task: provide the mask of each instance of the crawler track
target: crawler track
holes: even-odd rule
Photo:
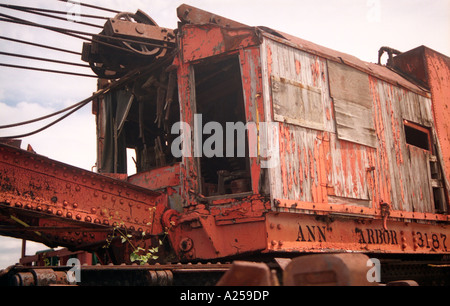
[[[206,264],[173,264],[139,265],[107,265],[81,266],[79,271],[80,281],[76,285],[83,286],[187,286],[202,286],[215,285],[220,278],[232,265],[228,263],[224,264],[220,263],[208,263]],[[0,272],[0,284],[12,286],[36,286],[59,285],[70,285],[67,275],[71,267],[52,266],[46,267],[35,267],[13,266]]]
[[[36,286],[67,285],[90,286],[214,286],[231,267],[232,263],[222,263],[191,263],[131,265],[99,265],[83,265],[79,267],[79,278],[77,283],[69,283],[67,275],[76,270],[67,266],[32,267],[17,265],[0,271],[0,286]],[[450,286],[450,261],[422,261],[410,260],[406,261],[389,259],[382,259],[381,264],[381,284],[391,284],[398,281],[414,281],[420,286]],[[278,279],[276,285],[283,285],[283,269],[273,262],[267,264],[271,270],[275,271]]]

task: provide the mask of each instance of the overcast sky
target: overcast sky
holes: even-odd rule
[[[405,52],[423,44],[450,57],[450,0],[250,0],[151,0],[86,0],[82,2],[122,11],[135,12],[138,8],[147,13],[162,27],[176,28],[177,23],[176,8],[183,2],[251,26],[266,26],[357,57],[365,61],[377,62],[377,54],[380,46],[388,46]],[[96,90],[95,79],[0,67],[0,125],[18,122],[50,113],[80,101]],[[36,152],[54,159],[89,170],[95,165],[96,158],[94,118],[90,104],[71,117],[41,133],[23,139],[22,147],[31,144]],[[0,35],[80,52],[83,41],[46,30],[8,23],[0,21]],[[15,43],[0,39],[0,51],[43,57],[82,63],[78,56]],[[0,3],[29,6],[113,17],[114,14],[82,7],[78,9],[56,0],[4,0]],[[0,237],[0,269],[16,262],[20,256],[20,240]],[[60,22],[43,17],[0,8],[0,12],[36,22],[97,33],[100,29],[80,26],[72,22]],[[0,63],[4,63],[78,72],[92,74],[89,69],[32,61],[0,55]],[[42,127],[43,123],[28,125],[23,128],[0,130],[0,136],[16,135]],[[45,246],[28,243],[27,255]],[[80,21],[102,23],[94,19]]]

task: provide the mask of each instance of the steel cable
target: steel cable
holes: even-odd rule
[[[98,76],[94,75],[80,73],[57,70],[42,68],[24,66],[12,64],[2,63],[0,63],[0,66],[12,68],[22,69],[29,70],[45,72],[63,74],[77,76],[85,77],[98,78]]]
[[[89,100],[82,104],[77,107],[68,113],[62,116],[56,120],[52,122],[41,128],[31,132],[19,135],[12,136],[0,137],[0,140],[5,139],[21,138],[30,136],[38,133],[48,128],[61,121],[78,110],[80,109],[91,101],[94,97],[93,95],[92,97],[88,98]]]
[[[10,136],[0,137],[0,140],[5,140],[10,139],[27,137],[38,133],[54,125],[72,114],[83,107],[87,104],[94,99],[131,81],[139,77],[145,76],[147,74],[169,63],[173,60],[173,56],[169,56],[169,57],[153,63],[145,67],[133,70],[123,77],[111,84],[106,88],[100,90],[95,93],[91,96],[69,107],[51,114],[38,118],[18,123],[6,125],[7,126],[0,126],[0,128],[14,127],[31,123],[46,119],[64,112],[70,110],[70,112],[51,122],[43,127],[28,133],[18,135]]]
[[[31,9],[24,7],[10,5],[4,4],[0,4],[0,7],[4,7],[9,9],[16,10],[23,12],[37,15],[55,19],[69,22],[73,22],[73,21],[67,18],[59,17],[60,16],[55,16],[41,12],[35,11],[31,8]],[[103,26],[85,22],[77,22],[75,23],[93,27],[102,28],[103,28]]]
[[[77,52],[65,49],[54,47],[49,46],[22,40],[12,38],[3,36],[0,36],[0,39],[6,40],[19,43],[25,44],[42,48],[50,49],[51,50],[63,52],[81,56],[82,54],[81,52]]]
[[[34,123],[38,121],[44,120],[52,117],[65,112],[72,109],[77,107],[85,103],[84,99],[83,101],[77,103],[73,105],[53,113],[37,118],[21,122],[17,123],[0,126],[0,129],[3,129],[15,127],[29,124]]]
[[[11,53],[0,51],[0,55],[4,55],[6,56],[22,58],[49,62],[67,65],[79,66],[80,67],[90,68],[90,66],[85,64],[69,62],[65,61],[38,57],[26,55]]]
[[[134,43],[153,47],[168,48],[172,48],[176,43],[168,43],[168,47],[161,44],[140,41],[118,37],[111,36],[100,34],[96,34],[88,32],[73,30],[65,28],[50,26],[36,23],[12,16],[0,13],[0,16],[5,17],[0,19],[2,21],[20,24],[42,28],[53,31],[80,39],[98,43],[124,51],[134,53],[132,50],[124,48],[91,38],[80,36],[81,35],[96,37],[123,42]]]
[[[68,14],[68,11],[62,11],[47,9],[38,8],[34,7],[29,7],[21,6],[6,4],[0,4],[0,6],[11,8],[14,8],[26,10],[30,10],[55,14],[66,15]],[[85,14],[80,14],[82,13],[76,15],[83,18],[86,18],[99,19],[106,20],[110,18],[108,17],[95,15]]]
[[[115,10],[102,7],[88,4],[82,3],[77,1],[57,0],[58,1],[67,3],[75,5],[79,5],[91,8],[105,11],[115,13],[120,13],[120,11]]]
[[[132,50],[115,45],[106,42],[91,38],[81,36],[79,35],[93,36],[112,40],[123,41],[156,47],[165,48],[172,48],[172,46],[167,46],[150,43],[121,38],[115,37],[99,34],[95,34],[87,32],[79,31],[63,28],[45,25],[32,22],[23,19],[0,13],[0,17],[1,16],[6,18],[0,18],[0,21],[10,22],[15,23],[42,28],[56,32],[83,40],[94,42],[100,44],[113,48],[127,52],[135,54],[136,53]]]

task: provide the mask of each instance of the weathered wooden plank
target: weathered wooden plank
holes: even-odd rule
[[[341,100],[351,101],[367,108],[372,108],[372,102],[369,85],[368,75],[349,66],[331,61],[327,60],[328,68],[330,87],[330,93],[333,98]]]
[[[413,120],[418,124],[432,121],[431,114],[427,110],[431,103],[429,99],[405,91],[382,81],[371,78],[372,88],[375,105],[375,123],[377,136],[380,140],[377,152],[377,166],[376,171],[378,175],[377,186],[377,193],[380,201],[390,201],[393,209],[399,210],[423,212],[434,212],[434,204],[431,186],[431,178],[429,161],[430,155],[429,151],[406,144],[406,140],[403,125],[403,119]]]
[[[369,164],[368,151],[373,150],[373,149],[355,143],[339,140],[333,133],[330,138],[330,151],[332,163],[331,172],[331,185],[333,188],[335,194],[328,194],[333,197],[341,197],[344,199],[355,199],[370,200],[370,195],[367,179],[368,174],[367,169],[373,165]]]
[[[339,139],[350,141],[369,146],[376,147],[376,139],[373,121],[373,104],[370,92],[369,80],[368,75],[360,71],[345,65],[331,61],[327,61],[328,66],[330,94],[333,97],[337,128],[336,128]]]
[[[322,202],[326,201],[326,184],[327,176],[324,156],[328,154],[322,142],[323,132],[311,128],[320,129],[331,132],[335,132],[332,107],[332,100],[329,95],[326,61],[318,57],[271,40],[267,38],[261,47],[261,57],[265,119],[267,121],[279,120],[279,134],[274,137],[273,133],[268,133],[267,137],[269,145],[273,148],[278,144],[279,164],[267,170],[270,182],[271,198],[280,198],[311,202],[313,201]],[[286,98],[291,105],[296,103],[291,97],[302,97],[306,94],[307,105],[317,108],[314,112],[297,110],[297,119],[308,120],[322,122],[320,127],[310,125],[306,128],[298,125],[299,121],[291,121],[287,118],[292,117],[293,109],[286,108],[283,110],[286,118],[277,117],[277,103],[273,97],[273,91],[272,76],[284,80],[283,86],[288,90],[293,90],[293,94],[285,93]],[[311,120],[310,116],[315,116],[314,120]]]
[[[266,38],[262,48],[267,57],[261,59],[267,63],[267,69],[263,69],[263,73],[267,73],[263,78],[267,92],[271,95],[271,76],[274,76],[302,84],[311,88],[315,88],[321,91],[321,103],[317,107],[322,107],[321,113],[323,118],[323,130],[331,132],[335,132],[335,126],[333,118],[333,113],[332,100],[329,94],[328,81],[328,76],[326,60],[291,47]],[[272,105],[266,103],[267,107],[272,107]],[[273,102],[271,98],[268,102]],[[271,115],[270,120],[274,119]]]
[[[405,119],[428,127],[432,126],[431,100],[341,64],[327,61],[321,58],[267,39],[261,48],[265,117],[267,121],[279,120],[280,129],[277,137],[271,137],[279,143],[280,161],[278,166],[268,170],[270,184],[271,198],[291,199],[308,202],[328,202],[336,205],[342,203],[357,205],[377,205],[381,201],[390,203],[395,210],[434,212],[434,207],[427,151],[417,148],[410,149],[406,143],[403,125]],[[323,118],[323,130],[313,130],[314,126],[306,121],[321,122],[316,114],[303,115],[309,111],[299,106],[295,97],[304,97],[308,105],[319,100],[318,96],[308,96],[310,88],[316,88],[321,92],[320,96],[322,111],[316,110]],[[281,104],[280,97],[284,99]]]
[[[411,204],[413,211],[434,213],[433,193],[432,192],[431,180],[429,176],[430,170],[429,162],[431,153],[427,151],[407,144],[407,157],[404,170],[407,175],[410,186],[415,187],[407,193],[408,200]]]
[[[402,118],[412,122],[414,122],[424,126],[431,127],[433,124],[433,120],[431,100],[422,96],[413,93],[405,90],[398,89],[396,92],[398,101],[401,108]]]
[[[272,93],[274,117],[275,121],[285,122],[313,129],[324,130],[324,111],[322,103],[322,93],[320,89],[299,83],[288,79],[272,76]]]
[[[280,163],[278,169],[278,177],[281,183],[281,188],[275,191],[274,197],[279,198],[297,200],[308,202],[325,202],[322,190],[325,186],[324,178],[321,174],[321,169],[325,168],[324,164],[323,151],[321,151],[322,141],[322,132],[301,127],[288,124],[280,123],[280,134],[279,138],[280,144]]]
[[[341,139],[354,142],[372,147],[377,147],[377,138],[376,138],[373,120],[373,113],[371,108],[367,108],[358,104],[346,100],[334,99],[334,103],[338,137]]]

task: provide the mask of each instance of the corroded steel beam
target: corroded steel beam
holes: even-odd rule
[[[26,151],[0,144],[0,220],[2,225],[1,234],[14,237],[24,238],[45,243],[49,245],[58,245],[76,248],[89,245],[104,244],[107,234],[111,234],[114,228],[120,229],[127,233],[141,237],[144,232],[149,235],[163,234],[164,230],[160,221],[166,202],[166,196],[122,181],[64,164]]]

